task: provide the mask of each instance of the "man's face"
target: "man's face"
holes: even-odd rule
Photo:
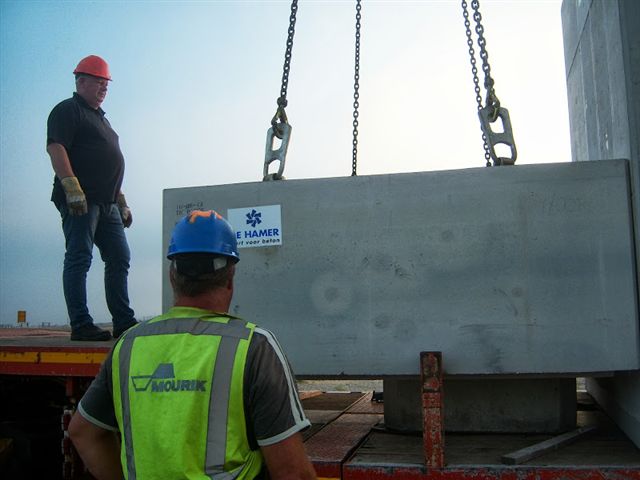
[[[94,108],[99,108],[106,97],[108,86],[108,80],[103,78],[88,76],[84,76],[79,78],[77,85],[77,92],[86,100],[88,104]]]

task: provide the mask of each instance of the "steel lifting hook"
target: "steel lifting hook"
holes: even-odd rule
[[[274,180],[279,180],[283,179],[284,166],[292,128],[288,123],[283,122],[279,123],[273,123],[267,132],[264,167],[263,172],[263,181]],[[275,161],[279,161],[279,165],[277,173],[269,173],[269,165]],[[274,149],[276,138],[281,140],[280,148]]]
[[[488,105],[478,111],[482,130],[486,137],[490,155],[496,166],[503,165],[514,165],[517,157],[517,153],[508,111],[506,108],[500,107],[496,109],[494,105]],[[511,153],[510,157],[498,157],[495,150],[495,146],[499,144],[506,144],[510,149]],[[494,132],[491,125],[499,118],[502,122],[504,132]]]

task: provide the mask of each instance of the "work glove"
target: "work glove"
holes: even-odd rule
[[[88,210],[86,198],[77,178],[74,175],[69,177],[66,177],[60,180],[63,189],[65,193],[67,206],[70,213],[72,215],[78,216],[86,214]]]
[[[132,214],[130,209],[126,201],[125,197],[123,193],[119,193],[117,199],[117,204],[123,224],[125,228],[131,227],[132,222]]]

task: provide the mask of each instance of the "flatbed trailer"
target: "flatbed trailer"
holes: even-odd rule
[[[423,434],[388,431],[384,425],[384,403],[373,401],[373,392],[337,392],[301,391],[302,404],[313,425],[303,433],[307,451],[320,478],[350,480],[421,479],[462,479],[547,480],[640,479],[640,451],[600,409],[586,392],[578,392],[577,432],[571,443],[562,442],[553,434],[528,434],[462,433],[448,432],[443,424],[444,380],[438,366],[428,372],[432,355],[423,355],[423,407],[425,426]],[[2,392],[0,416],[0,478],[89,478],[68,440],[66,427],[77,402],[95,375],[114,342],[70,342],[68,331],[58,329],[2,329],[0,333],[0,385]]]

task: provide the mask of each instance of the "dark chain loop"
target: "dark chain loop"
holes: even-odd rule
[[[482,61],[482,68],[484,75],[484,84],[487,94],[485,102],[487,106],[491,106],[493,111],[491,117],[492,122],[496,120],[498,115],[498,111],[500,107],[500,103],[495,93],[494,84],[495,83],[491,76],[491,70],[488,59],[489,55],[486,49],[486,40],[484,37],[484,28],[482,24],[482,16],[479,10],[480,7],[479,0],[471,0],[471,6],[474,11],[473,18],[476,24],[475,29],[478,36],[477,42],[480,49],[479,55]]]
[[[354,110],[353,115],[353,143],[352,176],[357,176],[358,132],[359,121],[358,120],[359,114],[358,110],[359,106],[359,89],[360,49],[361,10],[361,0],[357,0],[356,11],[356,22],[355,45],[355,62],[354,85],[354,99],[353,106]]]
[[[468,6],[466,0],[462,0],[463,16],[467,39],[467,43],[469,50],[470,60],[475,92],[478,112],[483,108],[482,101],[481,90],[479,82],[477,64],[469,17]],[[485,151],[484,155],[486,162],[486,166],[491,166],[491,159],[490,150],[487,141],[486,135],[482,133],[483,146]],[[481,19],[481,15],[477,21],[474,13],[474,20],[476,20],[476,31],[480,37],[478,31],[478,23]],[[488,55],[485,55],[486,59],[486,64],[490,73],[490,68],[488,62]],[[483,57],[483,71],[487,74],[484,68],[485,60]],[[487,43],[482,35],[483,45]],[[483,32],[483,28],[480,23],[480,32]],[[485,47],[481,47],[481,59],[482,57],[482,49]],[[485,88],[486,86],[486,79],[485,81]]]
[[[298,0],[292,0],[291,9],[289,20],[288,36],[287,38],[285,56],[280,94],[280,96],[277,100],[278,108],[271,122],[272,126],[278,131],[278,119],[282,123],[288,123],[285,108],[287,105],[287,95],[288,83],[292,53],[293,42],[295,31],[296,16],[298,7]]]
[[[285,55],[280,93],[277,103],[277,109],[271,121],[271,126],[267,132],[267,138],[265,152],[265,161],[263,167],[263,181],[274,180],[284,180],[283,175],[287,152],[292,129],[289,124],[285,109],[287,105],[287,99],[286,99],[295,27],[298,0],[292,0],[291,9]],[[269,173],[269,167],[271,163],[276,161],[279,162],[278,172],[273,173]],[[275,148],[276,143],[276,138],[281,141],[279,147]]]

